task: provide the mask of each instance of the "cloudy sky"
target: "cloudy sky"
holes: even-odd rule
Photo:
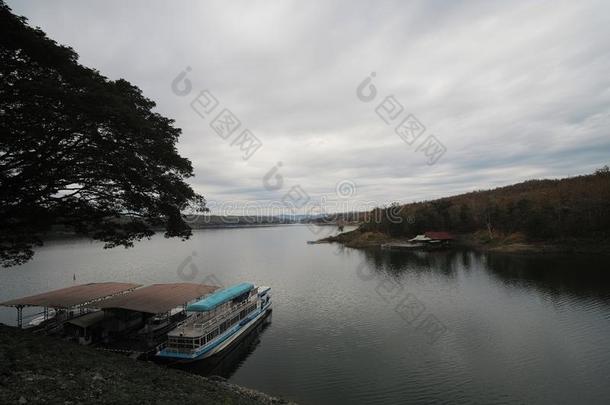
[[[429,199],[477,189],[491,188],[534,178],[569,176],[588,173],[610,161],[610,1],[580,1],[516,2],[476,1],[459,3],[454,1],[203,1],[197,2],[105,1],[101,2],[49,1],[7,1],[15,13],[26,16],[32,25],[39,26],[52,38],[77,50],[81,63],[112,79],[124,78],[141,88],[146,95],[157,103],[159,113],[172,118],[183,131],[178,150],[195,165],[194,187],[216,206],[226,201],[265,204],[279,200],[297,185],[315,201],[325,200],[329,207],[348,201],[353,206]],[[225,141],[210,126],[216,115],[226,108],[242,123]],[[410,146],[394,130],[411,113],[426,129]],[[247,128],[263,144],[248,160],[234,140]],[[208,116],[200,117],[190,105],[206,89],[220,103]],[[181,95],[172,90],[172,81],[189,66],[190,93]],[[262,178],[280,161],[281,185]],[[368,97],[373,85],[375,98],[357,97],[357,87],[374,71],[375,77],[362,88]],[[387,113],[388,97],[402,105]],[[440,142],[439,149],[426,149],[432,141]]]

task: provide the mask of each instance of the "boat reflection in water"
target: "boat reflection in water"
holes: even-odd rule
[[[199,361],[187,363],[174,363],[168,366],[203,376],[219,376],[229,380],[239,368],[255,350],[261,341],[261,336],[271,324],[272,318],[272,313],[270,313],[261,319],[243,338],[236,342],[225,350],[211,357]]]

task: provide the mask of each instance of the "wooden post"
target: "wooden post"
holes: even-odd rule
[[[17,308],[17,318],[18,326],[20,329],[22,328],[23,316],[22,312],[23,306],[18,305],[16,308]]]

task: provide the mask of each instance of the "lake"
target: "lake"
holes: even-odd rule
[[[609,403],[610,349],[610,261],[609,257],[573,256],[516,256],[457,250],[426,252],[361,251],[328,244],[309,245],[305,242],[326,235],[329,228],[313,228],[297,225],[257,228],[199,230],[186,242],[157,236],[130,249],[101,249],[101,244],[79,239],[51,241],[37,251],[34,260],[20,267],[0,270],[0,301],[84,282],[115,281],[149,283],[188,281],[228,285],[245,280],[272,287],[274,306],[271,321],[251,335],[213,371],[238,384],[306,404],[361,403],[483,403],[487,404],[548,403]],[[16,310],[1,308],[0,322],[15,324]],[[210,373],[203,365],[194,372]]]

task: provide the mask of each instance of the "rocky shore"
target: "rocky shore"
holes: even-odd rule
[[[536,241],[528,240],[521,234],[516,233],[505,235],[498,233],[491,239],[485,230],[473,233],[455,235],[456,239],[452,246],[458,248],[468,248],[477,250],[504,253],[534,254],[547,253],[555,253],[607,254],[610,250],[610,241],[594,239],[559,239],[544,241]],[[396,238],[380,232],[371,232],[357,229],[352,231],[321,239],[316,243],[339,243],[352,248],[375,248],[387,243],[397,243],[406,242],[409,238]]]
[[[123,356],[80,346],[54,338],[34,335],[28,332],[0,324],[0,404],[28,404],[32,403],[65,404],[86,404],[90,403],[109,404],[127,403],[136,404],[284,404],[289,402],[253,390],[231,384],[220,378],[206,378],[178,370],[170,369],[151,363],[133,360]]]

